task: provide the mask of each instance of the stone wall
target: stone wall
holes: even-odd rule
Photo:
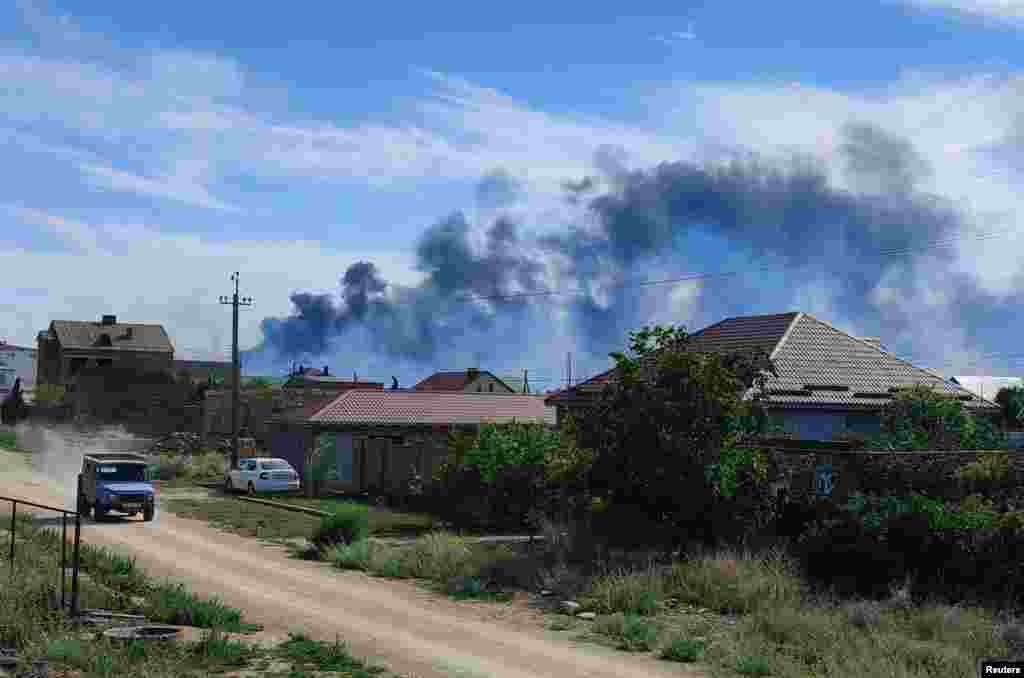
[[[970,492],[955,479],[955,472],[964,465],[978,460],[980,452],[970,451],[877,452],[873,451],[798,451],[775,449],[769,451],[770,479],[775,489],[785,489],[791,497],[812,497],[816,495],[827,495],[843,502],[853,492],[889,492],[903,494],[914,491],[955,500]],[[993,500],[1009,500],[1024,506],[1024,450],[1000,450],[995,453],[1008,455],[1010,469],[1009,480],[1001,487],[988,493]]]

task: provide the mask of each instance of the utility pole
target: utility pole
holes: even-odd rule
[[[239,457],[239,417],[240,395],[240,363],[238,341],[238,315],[240,306],[251,306],[253,301],[252,297],[239,297],[239,274],[236,270],[231,276],[234,286],[234,291],[232,297],[220,296],[220,304],[230,304],[232,308],[232,356],[233,372],[232,395],[232,441],[231,468],[237,468]]]

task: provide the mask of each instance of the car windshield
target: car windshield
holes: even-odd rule
[[[99,479],[103,481],[145,481],[145,467],[141,464],[100,464],[97,469]]]
[[[262,462],[261,465],[262,469],[267,470],[272,470],[291,469],[290,465],[285,461],[276,459]]]

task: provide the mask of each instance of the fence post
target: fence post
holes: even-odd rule
[[[12,514],[10,530],[10,536],[11,540],[10,549],[10,563],[11,571],[13,572],[15,553],[15,532],[16,524],[17,502],[15,499],[12,503]]]
[[[72,617],[77,617],[79,612],[79,570],[80,566],[79,559],[79,555],[81,524],[81,515],[76,512],[75,525],[75,535],[73,551],[73,566],[71,600],[71,613]]]
[[[66,549],[67,527],[67,513],[63,511],[62,516],[61,563],[61,607],[62,613],[66,612]]]

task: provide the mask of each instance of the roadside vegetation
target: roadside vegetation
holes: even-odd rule
[[[613,354],[620,377],[587,409],[555,432],[534,424],[485,424],[477,432],[452,435],[449,456],[429,485],[412,478],[400,504],[417,514],[438,517],[426,532],[405,545],[375,540],[374,507],[343,507],[325,520],[304,520],[306,545],[295,549],[301,557],[323,560],[340,569],[419,581],[454,597],[507,600],[521,590],[552,612],[550,627],[579,638],[698,667],[721,676],[974,676],[977,657],[1020,653],[1024,630],[1015,617],[1024,607],[1024,579],[1016,565],[1024,555],[1024,512],[1018,491],[1024,480],[1008,463],[1004,437],[990,422],[967,412],[959,401],[920,387],[898,393],[883,413],[879,434],[859,442],[874,450],[990,450],[948,476],[913,485],[899,473],[869,475],[862,493],[840,500],[797,494],[779,502],[770,489],[771,461],[758,444],[771,429],[761,400],[738,397],[775,370],[766,355],[711,355],[687,351],[688,335],[680,328],[652,327],[631,333],[629,353]],[[510,532],[542,535],[535,544],[480,544],[464,536],[471,532]],[[1008,412],[1020,417],[1018,404],[1007,401]],[[439,529],[449,525],[463,536]]]
[[[151,478],[159,481],[166,486],[180,484],[191,484],[213,482],[223,482],[227,462],[225,454],[215,450],[201,450],[193,454],[168,453],[157,455],[150,464],[148,471]]]
[[[27,451],[21,448],[18,443],[17,434],[11,430],[0,430],[0,449],[16,452],[26,453]]]
[[[60,537],[54,530],[36,525],[25,515],[16,521],[17,541],[14,568],[10,574],[19,585],[0,587],[0,649],[11,651],[26,661],[46,661],[50,675],[89,678],[137,677],[170,678],[210,676],[243,669],[251,676],[266,678],[310,678],[322,671],[333,671],[332,675],[353,678],[366,678],[384,673],[352,657],[342,642],[324,643],[297,634],[275,647],[266,647],[247,640],[244,635],[259,628],[245,621],[241,612],[220,601],[196,596],[177,583],[149,580],[131,558],[86,544],[81,545],[80,608],[144,614],[149,622],[205,628],[199,640],[176,642],[148,641],[118,641],[105,638],[96,630],[72,625],[60,611]],[[6,530],[0,532],[0,548],[6,555],[11,534]]]

